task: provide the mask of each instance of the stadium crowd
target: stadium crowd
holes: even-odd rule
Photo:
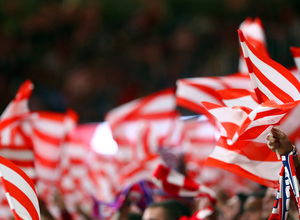
[[[31,80],[35,87],[30,98],[26,97],[30,110],[24,115],[45,110],[62,113],[71,108],[78,114],[78,124],[103,122],[109,110],[136,99],[170,87],[175,88],[178,79],[194,77],[226,76],[237,72],[240,52],[237,29],[247,17],[260,17],[265,28],[267,45],[270,57],[286,67],[295,66],[289,46],[300,46],[300,16],[298,11],[300,3],[294,0],[288,1],[206,0],[200,1],[172,0],[132,0],[128,1],[92,0],[50,0],[44,1],[33,0],[29,1],[0,1],[0,91],[2,95],[0,101],[0,108],[3,112],[12,100],[17,104],[18,96],[14,97],[19,86],[27,79]],[[112,203],[106,203],[93,197],[93,206],[86,209],[73,201],[74,206],[70,209],[65,198],[68,192],[56,191],[52,196],[52,204],[39,197],[41,219],[164,220],[266,220],[270,218],[277,195],[286,195],[281,191],[254,181],[223,172],[218,181],[227,175],[226,181],[231,178],[240,185],[223,188],[221,184],[207,188],[187,178],[187,165],[179,153],[170,152],[163,148],[151,155],[151,145],[145,153],[134,147],[132,158],[113,158],[120,163],[115,170],[108,168],[112,160],[101,155],[102,162],[83,147],[81,156],[86,156],[83,163],[89,167],[88,174],[101,170],[101,175],[124,175],[119,179],[130,176],[121,167],[126,165],[124,161],[146,156],[130,166],[140,165],[150,169],[145,163],[159,155],[171,170],[156,170],[161,187],[141,179],[122,192],[112,191],[118,195]],[[265,143],[275,152],[279,150],[279,155],[284,156],[293,153],[292,158],[297,158],[296,150],[284,134],[276,136],[275,132],[272,140],[269,136],[265,137]],[[48,138],[39,130],[42,126],[33,121],[36,117],[51,119],[57,117],[41,115],[23,119],[20,123],[30,119],[33,149],[43,142],[37,142],[38,138],[44,139],[53,145],[61,140],[65,141],[68,137],[61,134],[60,140]],[[283,210],[288,210],[287,220],[300,219],[296,204],[291,201],[291,206],[282,208],[277,212],[285,214]],[[138,127],[139,136],[135,142],[137,146],[148,137],[149,127]],[[1,149],[6,139],[4,138],[5,120],[11,114],[3,114],[0,121]],[[182,182],[170,183],[166,176],[175,173]],[[195,193],[199,189],[206,196],[185,196],[185,192]],[[196,178],[202,170],[194,163],[192,168]],[[191,109],[181,108],[182,115],[191,115]],[[65,175],[60,187],[71,184]],[[12,131],[11,139],[24,127]],[[85,181],[75,179],[73,185],[80,184]],[[160,137],[159,143],[166,143],[166,137]],[[66,163],[74,162],[70,155]],[[166,172],[162,180],[159,172]],[[92,187],[88,181],[85,188]],[[96,193],[92,196],[105,197]],[[45,188],[44,193],[53,190]],[[299,164],[295,161],[296,172]],[[295,199],[299,201],[299,195],[295,195]],[[22,136],[28,134],[22,130]],[[64,115],[69,120],[72,116]],[[70,172],[71,168],[61,173]],[[33,154],[38,158],[39,152]],[[74,160],[79,163],[79,157]],[[91,179],[95,179],[100,172]]]

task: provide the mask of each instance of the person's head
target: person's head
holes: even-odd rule
[[[182,216],[190,216],[191,212],[187,205],[183,204],[183,203],[176,200],[166,200],[164,201],[151,203],[144,211],[143,213],[142,220],[177,220]]]
[[[221,212],[221,219],[224,220],[236,220],[239,218],[243,211],[243,204],[247,197],[245,194],[240,193],[236,195],[234,195],[230,198],[227,201],[223,206]]]
[[[244,211],[242,215],[242,220],[261,220],[262,208],[262,195],[257,194],[253,194],[253,195],[248,196],[244,204]]]
[[[275,202],[276,197],[277,189],[269,188],[268,187],[263,198],[262,203],[262,220],[266,220],[269,219],[270,216]]]

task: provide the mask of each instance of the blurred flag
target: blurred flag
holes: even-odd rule
[[[0,172],[2,183],[4,186],[9,204],[15,218],[16,219],[26,219],[39,220],[40,216],[39,205],[37,196],[34,185],[30,178],[17,166],[8,160],[3,157],[0,157]]]
[[[201,197],[205,196],[209,198],[214,204],[216,197],[216,196],[215,192],[211,189],[202,184],[199,184],[190,178],[168,167],[161,164],[159,164],[156,168],[153,173],[153,175],[156,179],[155,178],[155,183],[166,192],[172,196],[191,197],[195,198],[196,197]]]
[[[33,145],[32,141],[30,137],[30,122],[28,119],[30,112],[28,106],[28,102],[34,87],[30,80],[26,80],[20,87],[14,99],[11,101],[2,114],[0,120],[0,152],[2,156],[14,162],[18,166],[35,182],[36,174],[34,168],[34,160]]]
[[[216,124],[215,120],[203,105],[204,101],[215,103],[220,105],[224,105],[218,91],[230,88],[237,89],[242,89],[251,90],[252,88],[250,79],[248,75],[238,74],[232,74],[232,75],[217,77],[202,77],[185,79],[181,79],[177,80],[176,101],[178,106],[180,106],[199,114],[203,114],[207,116],[212,123]]]
[[[77,115],[73,110],[69,110],[65,113],[47,112],[32,112],[30,116],[32,133],[31,138],[33,145],[35,160],[35,166],[38,177],[40,181],[45,181],[51,184],[56,184],[59,179],[60,175],[60,171],[59,166],[61,160],[62,154],[62,145],[66,139],[67,135],[75,126],[77,122]]]
[[[130,121],[145,119],[150,120],[154,120],[168,117],[172,117],[178,113],[175,110],[175,98],[173,89],[166,89],[164,90],[145,97],[129,102],[111,110],[107,113],[105,117],[105,121],[109,122],[109,123],[113,130],[114,130],[117,125],[123,122]]]

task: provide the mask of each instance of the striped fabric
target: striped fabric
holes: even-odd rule
[[[272,187],[276,186],[276,177],[281,167],[274,153],[273,153],[266,148],[265,139],[270,130],[272,125],[278,125],[289,110],[294,108],[298,105],[300,84],[290,71],[262,54],[252,46],[248,40],[244,37],[243,33],[239,31],[241,44],[257,98],[259,105],[253,109],[242,106],[231,108],[208,103],[206,106],[219,120],[224,128],[225,132],[221,133],[221,136],[214,151],[207,160],[207,165],[212,165],[226,169],[265,185]],[[267,173],[264,167],[269,167]]]
[[[59,163],[61,154],[60,147],[68,132],[73,129],[77,121],[77,114],[70,109],[66,114],[51,112],[31,112],[28,107],[28,102],[34,86],[30,80],[26,80],[20,87],[14,99],[7,107],[1,116],[0,127],[0,138],[2,148],[0,149],[7,158],[14,160],[15,163],[26,171],[29,176],[34,179],[38,175],[39,180],[46,179],[44,180],[54,182],[58,180],[57,167]],[[34,163],[35,168],[33,168],[33,159]]]
[[[114,193],[118,192],[126,185],[135,183],[142,179],[149,178],[151,175],[153,169],[157,166],[160,161],[158,150],[173,131],[173,126],[176,120],[178,120],[178,113],[176,109],[175,97],[175,93],[174,89],[167,89],[124,104],[108,112],[105,119],[110,124],[113,136],[118,144],[118,151],[111,162],[106,160],[114,171],[108,173],[107,171],[103,170],[100,173],[110,177],[116,172],[118,172],[118,181],[111,181],[108,187],[112,190],[118,190],[113,192]],[[101,193],[101,200],[110,202],[111,198],[108,197],[104,198],[105,193]],[[106,192],[110,192],[108,189]]]
[[[205,196],[209,198],[214,204],[216,196],[214,191],[204,185],[196,183],[195,181],[172,169],[161,164],[154,170],[153,175],[156,179],[156,184],[166,192],[170,195],[174,196],[189,197],[200,197]]]
[[[77,116],[75,112],[70,110],[65,113],[45,112],[32,112],[30,116],[32,133],[31,138],[33,144],[35,160],[35,166],[36,170],[39,180],[44,181],[51,183],[56,183],[59,179],[60,172],[58,167],[61,159],[62,149],[62,145],[66,138],[68,133],[75,127],[77,120]]]
[[[15,218],[20,220],[25,219],[39,220],[40,216],[38,200],[34,185],[30,178],[17,166],[8,160],[3,157],[0,157],[0,172],[2,183],[4,186],[9,204]]]
[[[261,22],[260,18],[256,17],[255,20],[249,17],[240,25],[239,29],[242,30],[246,37],[251,43],[255,48],[262,52],[265,56],[269,56],[268,49],[267,51],[266,39],[262,22]],[[244,58],[242,54],[240,56],[238,69],[239,73],[246,74],[248,75],[248,69]]]
[[[164,118],[172,116],[177,113],[174,111],[175,107],[175,99],[174,95],[175,91],[172,89],[167,89],[153,94],[130,102],[113,109],[107,113],[105,117],[105,121],[109,122],[112,129],[118,124],[125,121],[145,119],[151,120],[156,119]]]
[[[28,119],[29,114],[28,101],[33,89],[33,85],[30,80],[26,80],[20,87],[15,97],[9,104],[2,114],[0,120],[0,151],[1,155],[8,159],[12,161],[24,171],[31,179],[35,181],[36,175],[34,168],[34,159],[33,146],[32,142],[30,138],[30,123]]]
[[[245,37],[242,31],[238,30],[239,35],[241,47],[243,52],[250,75],[259,103],[264,102],[270,100],[274,100],[277,104],[292,102],[300,99],[300,83],[293,75],[289,70],[267,57],[262,54],[258,50],[254,48],[251,44]]]
[[[213,103],[223,105],[222,99],[218,91],[231,88],[234,89],[242,89],[251,90],[252,88],[250,79],[248,75],[238,74],[227,75],[229,76],[217,77],[203,77],[195,78],[181,79],[177,80],[176,99],[177,105],[199,114],[203,114],[207,116],[212,123],[216,124],[215,118],[211,116],[211,115],[203,105],[204,101]]]
[[[158,145],[172,132],[173,121],[178,119],[178,113],[176,109],[175,96],[175,91],[172,89],[167,89],[153,94],[130,102],[113,109],[107,113],[105,119],[110,125],[113,137],[118,144],[118,151],[116,156],[116,160],[125,164],[135,159],[141,160],[151,154],[157,154]],[[144,140],[140,140],[140,136],[144,136]],[[146,132],[146,130],[150,131],[152,132]],[[141,134],[145,132],[145,135]]]

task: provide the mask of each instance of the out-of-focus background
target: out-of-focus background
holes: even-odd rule
[[[79,115],[80,122],[102,121],[105,113],[118,105],[168,87],[174,87],[178,78],[202,76],[218,76],[236,73],[238,65],[239,51],[237,28],[248,17],[259,17],[264,25],[268,49],[272,58],[286,67],[290,67],[294,65],[289,46],[300,46],[300,0],[275,0],[271,1],[253,0],[101,0],[18,0],[14,1],[2,0],[0,4],[0,107],[1,113],[14,96],[17,89],[25,79],[31,79],[35,86],[34,93],[30,100],[30,110],[40,110],[63,111],[67,108],[73,108]]]

